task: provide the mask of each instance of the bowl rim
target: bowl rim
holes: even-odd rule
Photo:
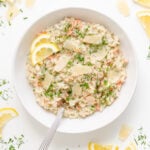
[[[29,115],[31,117],[37,122],[43,126],[43,127],[50,128],[44,124],[44,123],[40,121],[36,118],[35,118],[33,114],[30,113],[28,109],[26,109],[26,108],[22,102],[21,97],[17,89],[17,87],[15,75],[15,67],[17,56],[18,51],[21,43],[24,38],[28,33],[29,30],[41,20],[46,17],[50,15],[51,13],[55,13],[61,11],[69,9],[79,9],[87,11],[91,11],[92,12],[97,13],[105,17],[109,20],[114,24],[115,24],[122,30],[124,34],[127,38],[130,44],[134,55],[135,71],[135,76],[134,80],[133,87],[132,91],[131,91],[128,99],[130,99],[126,105],[127,106],[123,107],[122,111],[112,119],[111,119],[104,124],[98,128],[92,128],[87,131],[74,132],[70,131],[66,132],[66,131],[59,130],[59,127],[58,130],[55,132],[64,133],[75,134],[91,132],[105,127],[109,125],[122,115],[122,114],[127,108],[132,99],[133,96],[136,89],[138,77],[138,67],[137,54],[136,54],[134,45],[132,43],[130,38],[123,28],[120,25],[120,24],[111,18],[106,14],[97,10],[91,9],[92,8],[80,7],[63,7],[52,10],[38,18],[27,27],[24,31],[19,41],[18,42],[16,49],[15,53],[14,51],[14,56],[12,66],[13,64],[12,71],[12,79],[16,93],[17,96],[20,102],[24,109]]]

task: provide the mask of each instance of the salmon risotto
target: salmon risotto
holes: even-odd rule
[[[64,117],[71,118],[83,118],[93,114],[101,111],[112,104],[117,98],[120,90],[125,81],[126,77],[126,73],[127,61],[124,57],[120,48],[119,38],[102,25],[83,21],[75,18],[66,18],[56,24],[50,26],[46,29],[39,33],[37,35],[33,41],[31,47],[28,57],[26,65],[27,71],[27,78],[29,82],[33,89],[34,94],[36,98],[37,103],[45,109],[55,114],[56,114],[61,107],[64,107]]]

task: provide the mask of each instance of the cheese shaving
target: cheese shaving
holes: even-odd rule
[[[119,11],[122,15],[126,17],[130,15],[130,10],[128,4],[126,0],[118,0],[117,3],[117,7]]]

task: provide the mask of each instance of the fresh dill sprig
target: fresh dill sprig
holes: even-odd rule
[[[24,135],[22,134],[18,136],[11,137],[7,140],[0,139],[0,149],[15,150],[19,150],[24,143]]]
[[[8,99],[12,98],[12,91],[13,91],[9,86],[9,81],[5,79],[0,79],[0,98],[4,100],[10,100]]]
[[[141,148],[145,150],[148,149],[150,149],[150,141],[148,139],[146,134],[144,133],[143,128],[144,127],[140,127],[138,130],[138,134],[135,136],[134,140],[136,145]]]

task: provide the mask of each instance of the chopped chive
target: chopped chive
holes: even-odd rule
[[[12,11],[9,15],[11,18],[13,15]]]
[[[93,65],[91,62],[87,62],[86,65],[90,66],[94,66]]]
[[[27,17],[22,18],[25,20],[26,20],[29,18]]]
[[[22,13],[23,13],[23,10],[21,9],[18,10]]]
[[[68,31],[71,26],[71,24],[69,23],[67,23],[64,28],[64,31],[67,32],[68,32]]]
[[[108,82],[107,80],[104,80],[104,84],[105,86],[109,83]]]
[[[67,66],[67,68],[69,68],[73,65],[73,61],[68,61]]]
[[[11,22],[9,21],[8,20],[8,25],[11,26]]]
[[[86,89],[90,88],[89,87],[89,84],[85,82],[85,83],[80,84],[80,86]]]
[[[70,101],[71,99],[72,98],[68,97],[67,96],[66,101]]]
[[[84,62],[84,56],[80,55],[82,54],[77,54],[73,57],[76,59],[80,62]]]

